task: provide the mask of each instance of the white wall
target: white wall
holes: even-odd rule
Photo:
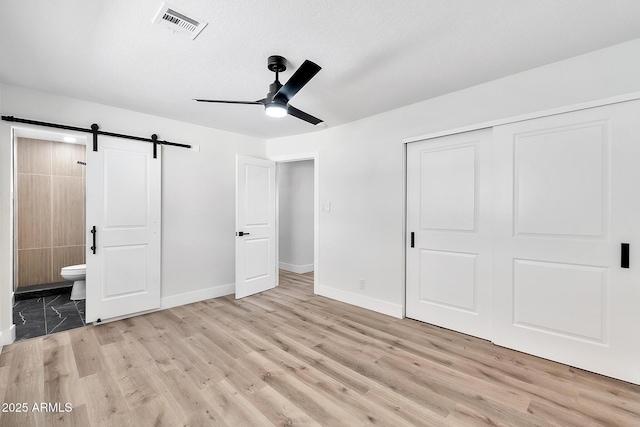
[[[318,293],[340,300],[396,316],[402,316],[404,301],[404,148],[402,139],[623,94],[640,91],[640,39],[514,75],[340,126],[309,134],[276,139],[267,141],[267,154],[272,157],[317,151],[322,160],[319,169],[319,203],[331,202],[332,212],[320,212],[319,261],[315,268],[322,273],[316,277]],[[365,290],[359,288],[359,279],[366,280]]]
[[[159,139],[201,146],[200,152],[174,147],[163,147],[162,216],[162,305],[169,306],[233,292],[235,279],[235,157],[237,153],[265,158],[265,145],[263,140],[135,112],[3,84],[0,88],[0,112],[5,115],[87,128],[95,122],[105,131],[149,137],[155,132]],[[8,299],[4,293],[9,287],[8,229],[10,225],[7,214],[11,211],[8,202],[9,178],[11,159],[8,154],[10,125],[3,121],[0,128],[0,189],[2,216],[0,235],[0,317],[3,313]],[[12,320],[1,317],[0,331],[7,328]]]
[[[278,178],[279,216],[279,261],[281,269],[301,273],[313,271],[314,255],[314,161],[309,159],[304,161],[278,163]]]

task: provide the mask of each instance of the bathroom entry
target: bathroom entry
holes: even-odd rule
[[[85,264],[85,219],[86,157],[84,139],[77,143],[67,136],[66,143],[63,135],[17,130],[14,145],[14,236],[13,248],[14,270],[14,321],[17,339],[33,337],[84,325],[84,295],[75,295],[75,301],[70,300],[74,277],[62,276],[65,267]]]
[[[85,223],[85,145],[18,137],[16,143],[16,169],[14,215],[15,223],[15,232],[14,259],[17,267],[14,276],[14,291],[19,293],[36,288],[63,286],[68,285],[60,274],[62,267],[85,263]]]

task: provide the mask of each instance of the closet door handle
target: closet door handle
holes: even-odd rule
[[[410,237],[410,247],[413,248],[415,247],[415,233],[413,232],[411,232]]]
[[[629,268],[630,247],[630,243],[622,243],[621,246],[621,268]]]
[[[250,233],[246,232],[244,232],[241,231],[236,233],[238,235],[236,236],[241,236],[250,235]]]
[[[96,248],[97,250],[96,241],[96,235],[97,233],[96,226],[93,226],[91,230],[92,235],[92,239],[93,245],[89,248],[91,249],[93,254],[96,254]]]

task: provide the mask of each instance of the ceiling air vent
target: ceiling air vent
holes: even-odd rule
[[[153,21],[154,24],[159,24],[178,33],[189,35],[194,40],[206,26],[208,23],[187,14],[185,12],[179,11],[165,3],[164,3]]]

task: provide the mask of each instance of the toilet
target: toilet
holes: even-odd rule
[[[73,284],[70,300],[84,300],[86,296],[86,264],[81,264],[79,265],[74,265],[61,268],[61,275],[64,279],[75,282]]]

